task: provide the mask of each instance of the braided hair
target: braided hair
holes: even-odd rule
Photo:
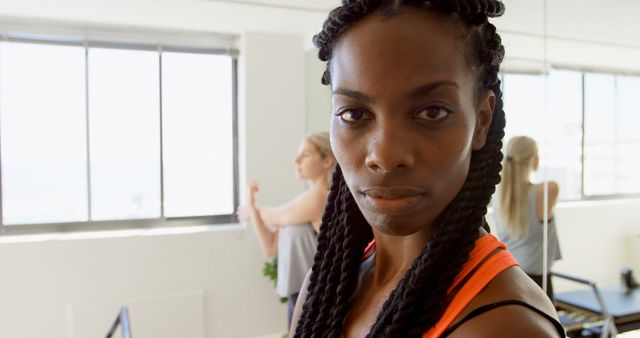
[[[494,26],[488,22],[488,18],[503,15],[504,5],[498,0],[343,0],[342,5],[331,12],[320,33],[312,40],[319,49],[319,58],[328,63],[321,82],[328,86],[331,81],[330,64],[335,44],[346,30],[365,17],[374,13],[392,16],[404,7],[428,8],[458,17],[466,28],[467,60],[477,75],[477,94],[490,90],[496,95],[495,109],[484,147],[472,153],[468,176],[460,191],[443,212],[442,221],[403,278],[389,295],[370,330],[369,337],[419,337],[436,323],[445,310],[447,289],[468,259],[477,239],[479,227],[488,228],[484,219],[490,199],[500,178],[502,156],[501,151],[505,122],[498,70],[505,52]],[[371,228],[358,208],[338,165],[333,175],[331,188],[318,239],[318,247],[309,280],[307,297],[295,333],[295,337],[340,337],[350,303],[350,298],[356,287],[358,273],[365,247],[373,237]]]

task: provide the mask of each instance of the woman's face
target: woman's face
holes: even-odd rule
[[[491,119],[495,96],[489,91],[478,98],[474,95],[476,88],[476,77],[465,58],[466,52],[461,24],[429,10],[407,9],[393,16],[371,15],[345,32],[336,45],[331,63],[332,101],[331,144],[347,184],[364,216],[375,230],[392,235],[408,235],[426,229],[431,230],[445,208],[460,190],[467,176],[472,150],[483,148]]]
[[[304,180],[315,179],[321,176],[326,176],[328,168],[332,165],[331,160],[323,157],[314,145],[307,141],[303,141],[300,145],[295,159],[295,164],[296,174],[299,179]]]

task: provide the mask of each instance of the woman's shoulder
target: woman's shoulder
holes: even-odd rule
[[[548,181],[547,184],[548,194],[549,212],[551,213],[552,208],[554,207],[558,199],[559,195],[559,185],[554,181]],[[540,209],[544,202],[544,183],[536,184],[536,203],[540,206],[537,212],[538,219],[543,219],[542,213],[542,209]]]
[[[538,286],[516,265],[505,270],[493,279],[467,306],[456,319],[453,325],[473,312],[478,311],[482,308],[489,309],[481,314],[466,321],[450,334],[448,338],[473,337],[558,337],[558,332],[551,320],[528,306],[530,306],[557,320],[557,314],[551,302]]]

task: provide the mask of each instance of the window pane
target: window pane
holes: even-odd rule
[[[147,218],[160,218],[160,163],[159,64],[157,52],[93,48],[89,52],[89,95],[92,220],[103,220]]]
[[[638,93],[640,93],[640,77],[634,76],[617,76],[617,117],[616,122],[617,126],[616,131],[616,159],[615,163],[616,167],[615,178],[615,193],[640,193],[640,176],[637,175],[636,171],[640,166],[640,135],[637,130],[640,125],[640,102],[638,99]]]
[[[640,93],[640,77],[634,76],[616,76],[616,108],[615,129],[616,133],[615,146],[615,188],[614,193],[618,194],[633,193],[640,193],[640,177],[635,173],[640,165],[640,136],[637,131],[638,126],[640,126],[640,102],[638,102],[638,93]]]
[[[505,138],[505,148],[509,139],[515,136],[525,135],[535,139],[538,143],[545,138],[544,127],[544,118],[545,104],[544,106],[545,84],[544,77],[540,76],[516,74],[504,74],[504,108],[506,117]]]
[[[615,115],[615,76],[608,74],[585,73],[585,80],[585,165],[585,195],[592,195],[611,194],[615,192],[615,162],[616,158],[615,149],[617,125]]]
[[[545,128],[546,139],[543,139],[544,145],[544,162],[547,178],[558,182],[560,189],[560,198],[575,200],[582,198],[582,167],[581,163],[582,133],[582,73],[571,71],[556,71],[550,72],[548,82],[549,89],[548,93],[549,99],[547,122]]]
[[[545,76],[539,75],[505,74],[503,83],[507,124],[505,131],[505,147],[511,137],[522,135],[532,137],[539,144],[541,160],[544,170],[540,170],[534,177],[534,181],[551,180],[557,181],[560,186],[560,199],[581,199],[581,164],[580,153],[582,134],[582,84],[581,73],[569,71],[551,71],[547,83],[549,90],[545,94]],[[545,96],[548,92],[548,108],[545,108]]]
[[[174,53],[163,53],[162,62],[162,95],[163,113],[165,212],[166,217],[224,214],[231,214],[233,209],[232,84],[232,59],[226,56]]]
[[[87,206],[85,90],[85,50],[79,47],[4,42],[0,42],[0,111],[2,167],[3,219],[4,224],[85,221],[87,217]]]

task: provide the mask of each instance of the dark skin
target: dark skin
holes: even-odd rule
[[[332,147],[347,184],[365,218],[372,227],[376,243],[376,255],[371,267],[360,271],[365,277],[356,294],[346,319],[343,333],[345,337],[364,337],[369,331],[385,301],[432,235],[442,216],[443,211],[461,189],[468,173],[472,151],[484,147],[496,100],[494,92],[488,90],[477,95],[477,75],[465,57],[467,53],[462,23],[431,10],[419,9],[405,9],[400,13],[387,18],[379,14],[372,14],[346,31],[335,46],[331,63],[333,115],[331,129]],[[539,315],[523,307],[507,306],[486,313],[464,324],[448,337],[557,337],[554,327]],[[551,314],[556,313],[544,294],[519,268],[513,267],[504,271],[471,302],[456,321],[477,307],[504,299],[522,299]],[[306,295],[306,282],[294,316],[294,328]]]

